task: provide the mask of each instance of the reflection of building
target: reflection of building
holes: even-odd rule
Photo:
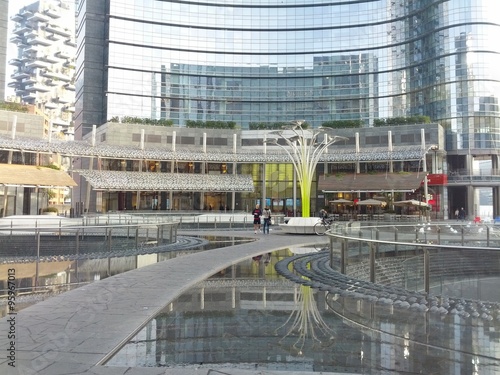
[[[55,131],[63,132],[72,136],[73,131],[72,117],[74,110],[75,87],[73,78],[75,69],[75,54],[76,49],[75,34],[74,1],[62,0],[57,1],[42,0],[21,8],[12,18],[15,24],[10,42],[16,44],[18,51],[16,57],[10,60],[9,64],[15,67],[9,86],[15,90],[15,95],[21,99],[24,103],[37,105],[51,120]]]

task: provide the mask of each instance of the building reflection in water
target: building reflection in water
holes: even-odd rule
[[[8,289],[7,281],[8,269],[12,268],[16,269],[16,289],[19,294],[16,301],[16,307],[17,311],[57,294],[65,292],[83,285],[138,268],[195,252],[228,246],[233,246],[237,244],[252,241],[244,238],[220,236],[201,236],[197,237],[207,241],[201,241],[199,246],[195,246],[184,250],[166,251],[156,253],[114,256],[107,257],[105,251],[99,254],[100,258],[72,260],[67,256],[58,260],[51,259],[56,257],[46,257],[51,260],[29,262],[23,261],[0,264],[0,295],[5,294]],[[0,319],[8,313],[7,299],[0,299]]]
[[[361,301],[347,300],[313,289],[304,290],[299,286],[279,276],[274,269],[274,264],[281,259],[293,255],[287,250],[272,253],[270,260],[265,255],[244,261],[212,276],[175,300],[153,319],[106,364],[110,366],[150,367],[155,366],[218,369],[240,369],[288,371],[342,372],[380,374],[394,373],[457,374],[500,374],[499,320],[471,322],[456,315],[443,317],[407,311],[399,312],[387,306],[378,306]]]

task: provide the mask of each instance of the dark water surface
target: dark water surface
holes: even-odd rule
[[[214,275],[178,298],[153,319],[106,364],[110,366],[151,367],[173,367],[217,369],[231,374],[237,369],[385,374],[500,374],[499,320],[489,321],[465,320],[458,316],[432,317],[424,313],[397,312],[390,309],[366,305],[361,301],[343,301],[337,296],[292,283],[277,274],[273,266],[280,260],[293,254],[287,250],[282,250],[243,261]]]

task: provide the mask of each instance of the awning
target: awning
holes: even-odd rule
[[[67,172],[46,167],[28,165],[10,164],[0,164],[0,185],[7,186],[17,186],[47,188],[58,188],[76,186],[76,182],[69,176]]]
[[[220,192],[254,192],[254,187],[252,175],[212,174],[174,173],[138,172],[115,171],[77,170],[73,172],[78,173],[88,181],[94,190],[115,191],[186,191],[199,192],[203,191]]]
[[[403,173],[353,174],[347,174],[339,173],[326,176],[322,174],[318,180],[318,189],[326,193],[331,192],[393,192],[412,192],[419,188],[424,179],[424,173],[417,173],[403,172]]]

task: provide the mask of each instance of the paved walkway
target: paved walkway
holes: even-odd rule
[[[268,235],[254,234],[253,230],[224,232],[220,231],[202,231],[207,235],[225,235],[254,238],[258,241],[239,245],[185,255],[111,277],[53,297],[0,320],[0,374],[47,375],[88,374],[109,375],[128,374],[158,375],[162,374],[177,375],[191,374],[192,370],[179,369],[108,367],[99,365],[107,359],[109,354],[126,342],[153,317],[170,302],[193,286],[216,272],[240,261],[267,251],[325,243],[328,238],[312,235],[287,235],[278,230]],[[252,371],[231,369],[224,372],[233,375],[284,374],[279,371]],[[8,365],[11,345],[15,356],[15,368]],[[199,369],[197,374],[205,374],[211,371]],[[15,339],[9,339],[9,334],[15,334]]]

